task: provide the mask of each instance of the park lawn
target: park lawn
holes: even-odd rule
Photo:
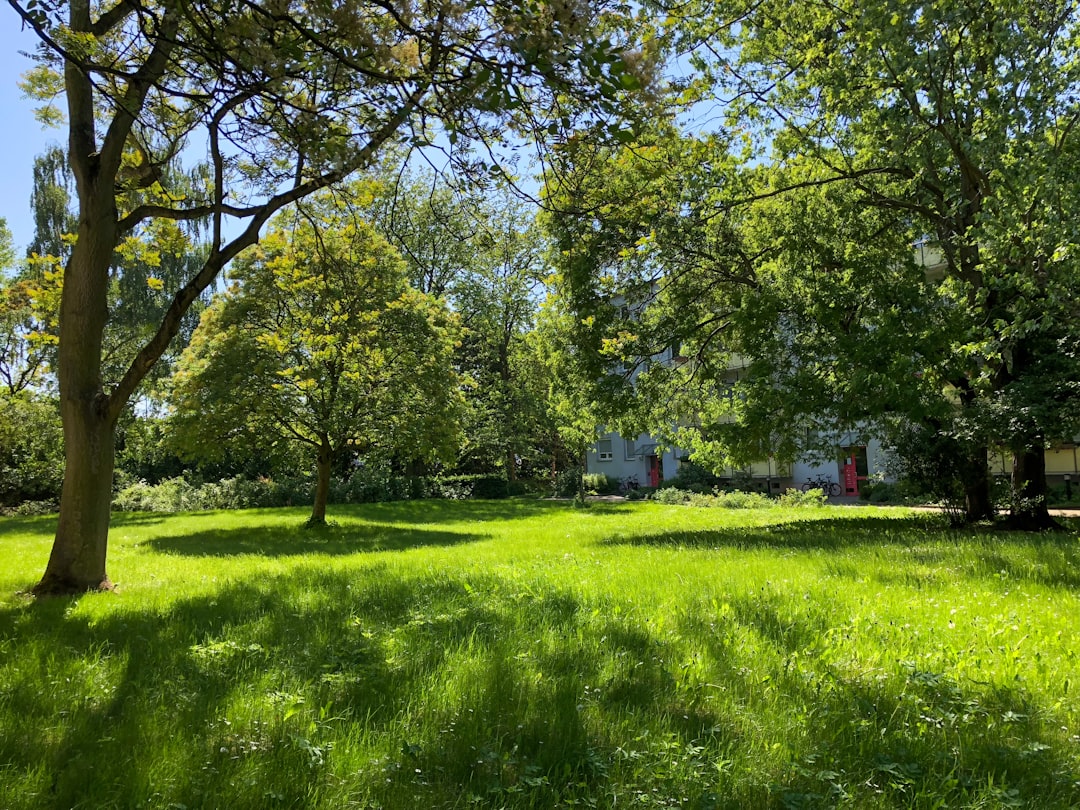
[[[637,503],[597,504],[584,511],[556,502],[507,502],[411,502],[333,508],[334,526],[306,531],[304,509],[115,516],[109,570],[120,592],[35,603],[19,594],[43,571],[54,522],[48,518],[0,519],[0,808],[684,807],[689,808],[846,807],[1080,807],[1080,557],[1077,533],[1043,536],[949,531],[937,516],[898,509],[851,508],[724,510]]]

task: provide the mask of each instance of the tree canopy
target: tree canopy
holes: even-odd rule
[[[79,227],[64,273],[57,366],[66,455],[65,479],[56,539],[39,594],[110,586],[105,566],[115,425],[130,398],[182,327],[184,314],[230,261],[258,240],[262,227],[280,210],[368,165],[390,144],[439,145],[462,167],[478,171],[490,164],[486,151],[511,133],[540,134],[569,127],[583,117],[617,130],[626,95],[646,83],[648,60],[630,59],[636,48],[630,12],[619,3],[487,1],[416,3],[350,2],[257,4],[234,2],[173,4],[127,0],[99,5],[85,0],[13,0],[11,5],[40,38],[39,65],[26,84],[42,96],[63,95],[65,110],[46,104],[41,114],[48,120],[66,119],[69,165],[75,181]],[[103,338],[108,322],[109,269],[125,241],[167,224],[207,221],[207,254],[166,292],[168,304],[156,328],[141,340],[115,384],[103,378]],[[176,156],[206,161],[200,184],[178,190],[163,171]]]
[[[560,276],[565,304],[579,316],[577,342],[593,349],[595,378],[608,381],[607,402],[630,423],[635,401],[648,404],[653,430],[678,424],[681,436],[721,436],[713,456],[744,459],[783,444],[785,453],[796,453],[806,429],[864,423],[892,413],[934,422],[967,453],[968,517],[990,515],[987,446],[1005,446],[1017,457],[1014,479],[1020,523],[1046,525],[1042,449],[1076,433],[1076,234],[1073,225],[1078,66],[1076,12],[1071,5],[893,4],[870,10],[851,4],[732,3],[686,6],[683,29],[723,111],[725,128],[714,135],[681,137],[675,124],[622,150],[566,149],[567,169],[548,180],[555,232],[564,231]],[[917,244],[936,257],[931,268],[911,261]]]
[[[216,298],[203,316],[188,349],[183,353],[170,391],[178,444],[191,456],[217,458],[234,448],[256,447],[272,454],[277,443],[300,444],[319,472],[311,521],[324,523],[332,464],[336,461],[383,457],[418,459],[451,456],[455,450],[460,393],[451,361],[457,332],[454,319],[437,300],[407,286],[405,265],[398,253],[364,221],[335,216],[322,206],[318,220],[295,215],[279,219],[268,235],[235,265],[230,290]]]

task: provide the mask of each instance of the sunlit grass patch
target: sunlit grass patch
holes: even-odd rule
[[[31,584],[44,565],[52,532],[48,518],[1,521],[0,623],[0,807],[552,807],[1070,807],[1080,804],[1080,706],[1077,699],[1077,537],[952,532],[932,516],[885,509],[706,511],[638,502],[574,510],[562,503],[387,503],[338,509],[331,527],[307,531],[303,509],[116,518],[110,570],[120,592],[34,603],[14,592]]]

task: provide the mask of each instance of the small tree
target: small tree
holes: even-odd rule
[[[460,399],[451,362],[455,338],[454,320],[438,301],[407,286],[405,266],[398,253],[364,221],[334,219],[324,207],[319,225],[298,216],[279,223],[258,247],[239,260],[231,289],[216,299],[204,315],[188,350],[182,355],[172,388],[179,447],[189,456],[218,456],[239,442],[267,447],[283,441],[307,447],[315,463],[317,479],[310,524],[324,524],[333,462],[348,452],[392,454],[405,459],[451,455],[455,447],[456,417]]]

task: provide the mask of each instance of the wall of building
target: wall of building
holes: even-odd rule
[[[650,456],[658,456],[663,481],[674,476],[678,469],[677,450],[669,449],[660,452],[654,440],[646,434],[640,434],[629,444],[616,432],[609,432],[601,435],[596,443],[589,450],[586,457],[586,472],[591,474],[604,473],[609,480],[620,481],[632,476],[636,478],[639,485],[649,486]],[[600,458],[600,448],[606,442],[610,442],[611,458]]]

